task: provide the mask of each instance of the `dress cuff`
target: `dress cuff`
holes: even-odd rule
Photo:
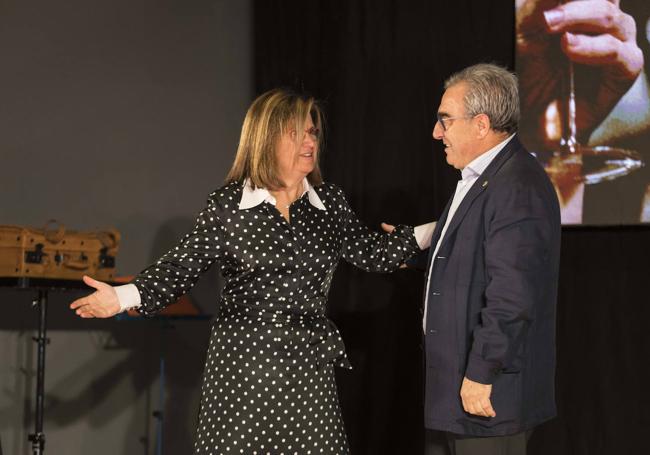
[[[414,227],[414,235],[419,246],[422,251],[430,247],[430,243],[437,223],[436,221]]]
[[[141,299],[140,294],[137,288],[134,284],[123,285],[114,287],[119,301],[120,307],[121,312],[132,308],[136,308],[141,306]]]

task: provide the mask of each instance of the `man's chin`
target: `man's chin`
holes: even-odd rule
[[[448,156],[447,154],[446,159],[447,164],[448,164],[456,169],[460,169],[459,168],[453,159],[454,158],[451,158],[449,154]]]

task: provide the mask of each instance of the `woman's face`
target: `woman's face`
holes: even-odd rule
[[[276,157],[280,178],[287,183],[302,179],[313,170],[317,159],[318,147],[318,137],[319,131],[315,128],[310,115],[308,115],[304,122],[303,131],[297,132],[294,126],[281,136],[276,147]]]

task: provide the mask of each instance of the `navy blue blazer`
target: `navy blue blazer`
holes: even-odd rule
[[[559,206],[555,190],[540,164],[525,150],[516,135],[497,155],[470,189],[451,220],[431,270],[425,336],[425,427],[464,435],[491,436],[511,434],[526,430],[557,415],[554,394],[556,305],[561,231]],[[476,382],[493,384],[491,399],[497,417],[487,418],[470,415],[463,410],[459,392],[464,375]],[[428,269],[450,206],[450,200],[433,233],[427,265]]]

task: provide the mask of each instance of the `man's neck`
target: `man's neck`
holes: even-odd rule
[[[481,152],[476,154],[473,159],[475,159],[489,151],[509,137],[510,137],[510,134],[505,132],[501,133],[501,132],[497,133],[492,133],[483,140],[481,144]]]
[[[484,150],[480,153],[482,154],[492,149],[499,144],[508,138],[511,134],[504,132],[494,132],[486,137],[486,142],[484,145]]]
[[[481,156],[487,153],[495,147],[510,137],[510,133],[494,133],[482,140],[480,146],[480,152],[475,154],[467,164],[460,170],[461,172],[471,163]]]

